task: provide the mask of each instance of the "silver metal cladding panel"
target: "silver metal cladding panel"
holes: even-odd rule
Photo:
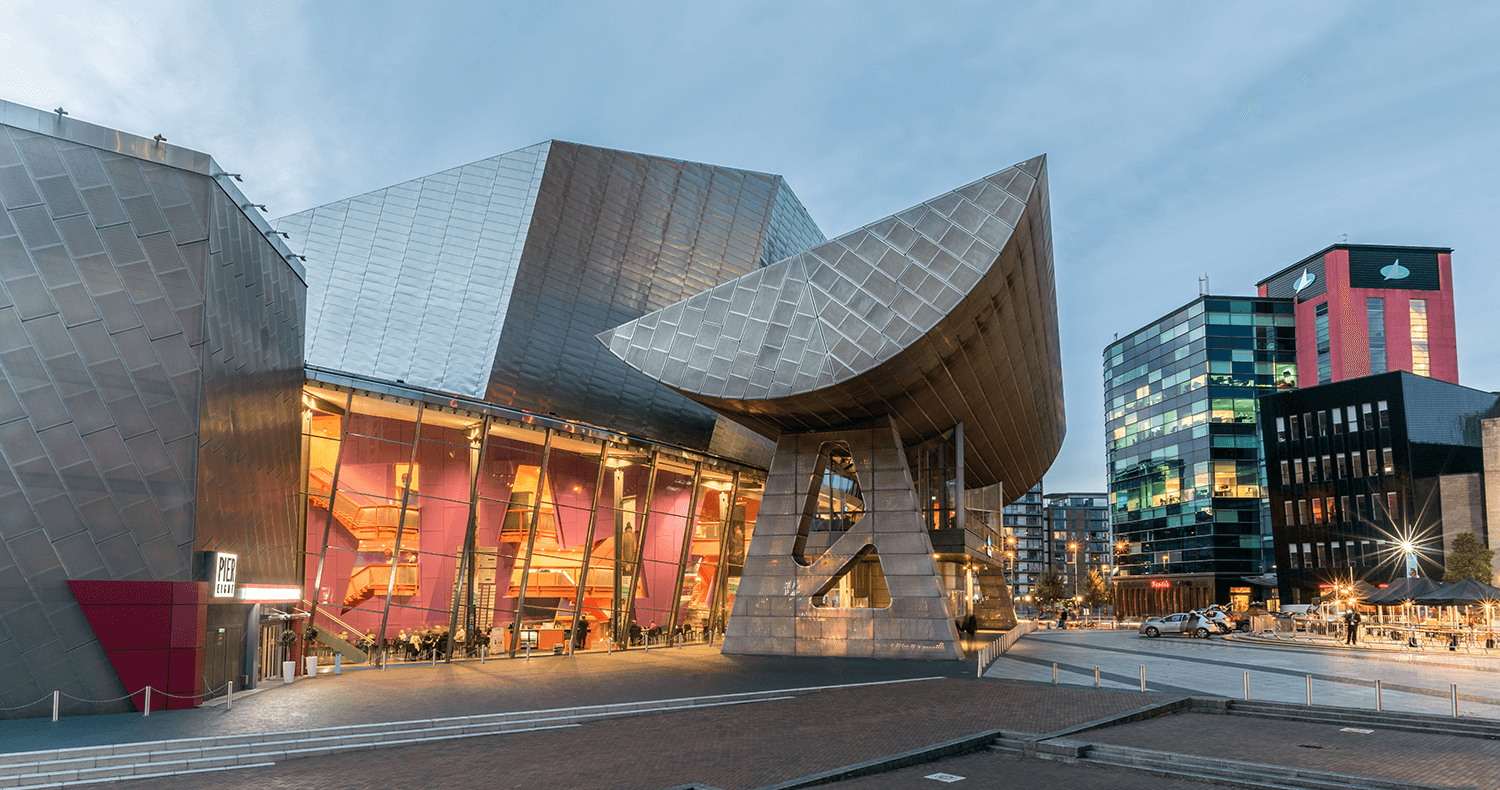
[[[634,372],[595,340],[597,333],[758,269],[769,255],[823,241],[822,234],[779,176],[553,141],[538,196],[487,392],[489,402],[565,416],[700,449],[711,447],[717,418],[712,411]],[[708,357],[707,348],[684,345],[652,349],[662,365],[678,370],[700,369]],[[671,322],[701,327],[717,306],[689,299],[667,317]],[[763,458],[767,449],[763,442],[750,442],[749,449]]]
[[[961,422],[965,423],[966,473],[977,486],[1000,481],[1017,491],[1030,488],[1055,458],[1065,432],[1045,157],[1037,157],[598,335],[613,354],[644,374],[766,435],[840,427],[891,414],[908,445],[931,438]],[[704,349],[673,366],[665,349]],[[688,304],[708,304],[702,320],[686,320]]]
[[[284,254],[210,174],[212,164],[184,168],[0,125],[0,607],[0,706],[19,706],[55,689],[81,698],[106,699],[123,694],[119,681],[65,585],[66,579],[188,580],[194,548],[213,539],[242,551],[244,581],[296,582],[297,485],[304,285]],[[41,715],[45,710],[30,709],[7,715]],[[126,710],[121,702],[100,711]]]
[[[309,283],[308,363],[472,397],[483,397],[511,297],[521,251],[550,145],[542,143],[302,212],[275,221],[278,229],[291,234],[290,245],[307,259]]]
[[[274,265],[273,251],[222,192],[212,192],[213,226],[206,265],[201,403],[197,439],[198,449],[196,550],[226,550],[239,556],[242,583],[299,584],[299,508],[302,396],[305,366],[303,357],[306,286]]]

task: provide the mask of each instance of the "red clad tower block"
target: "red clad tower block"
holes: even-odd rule
[[[153,689],[152,710],[193,708],[202,703],[206,615],[209,587],[207,582],[116,581],[69,580],[68,584],[116,672],[139,711],[145,709],[144,690],[148,685]]]

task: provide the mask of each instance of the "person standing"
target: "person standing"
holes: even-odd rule
[[[1359,627],[1362,621],[1361,615],[1356,611],[1352,609],[1344,615],[1344,620],[1346,627],[1346,644],[1352,646],[1357,645]]]

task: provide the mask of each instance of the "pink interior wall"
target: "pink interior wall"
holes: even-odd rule
[[[454,555],[464,540],[469,512],[468,448],[438,441],[464,441],[460,433],[425,426],[415,459],[420,473],[415,504],[421,516],[418,534],[420,549],[419,593],[393,597],[386,634],[447,622],[457,561]],[[661,469],[642,551],[643,597],[636,598],[637,616],[643,626],[653,619],[664,626],[669,615],[691,495],[691,477]],[[498,540],[517,466],[539,464],[539,449],[493,438],[480,474],[477,545],[500,547],[494,626],[504,627],[513,619],[515,600],[503,595],[516,564],[517,544]],[[327,510],[309,507],[307,589],[318,596],[319,603],[357,630],[378,629],[386,597],[377,595],[346,612],[340,612],[351,573],[360,566],[385,562],[383,554],[358,554],[356,538],[334,519],[320,585],[314,584]],[[559,547],[574,549],[585,543],[598,468],[594,460],[564,451],[552,451],[548,484],[555,506]],[[354,437],[347,441],[338,489],[366,502],[399,504],[391,465],[408,461],[410,447]],[[613,474],[607,474],[600,498],[596,542],[612,535]],[[624,468],[626,490],[642,496],[649,468],[633,466]],[[375,424],[375,418],[359,417],[359,431],[400,437],[400,428]]]

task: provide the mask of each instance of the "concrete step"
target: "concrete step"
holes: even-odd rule
[[[1184,754],[1098,743],[1091,745],[1083,756],[1082,761],[1148,771],[1156,775],[1184,777],[1228,786],[1261,788],[1268,787],[1286,787],[1304,790],[1344,790],[1349,787],[1367,790],[1436,790],[1435,786],[1414,784],[1406,781],[1349,775],[1330,772],[1257,763],[1226,758]]]
[[[796,689],[496,714],[261,733],[255,733],[0,754],[0,788],[20,790],[136,778],[173,775],[267,765],[284,760],[503,733],[576,726],[582,723],[622,716],[789,699],[800,693],[821,689]]]
[[[1367,726],[1373,728],[1496,739],[1500,739],[1500,721],[1467,717],[1438,716],[1427,714],[1303,705],[1284,703],[1230,700],[1226,711],[1231,714],[1330,724]]]

